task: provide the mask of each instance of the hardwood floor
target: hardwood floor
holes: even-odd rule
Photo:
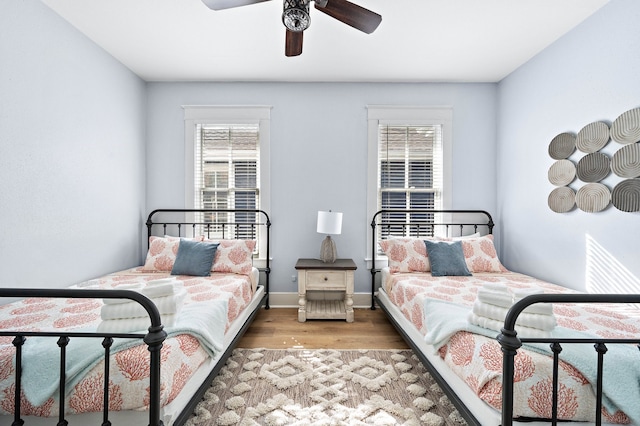
[[[297,321],[297,308],[272,308],[268,310],[263,309],[258,313],[254,321],[238,344],[238,348],[257,348],[280,349],[294,348],[301,349],[404,349],[409,347],[389,321],[382,310],[356,309],[354,322],[348,323],[343,320],[308,320],[303,323]]]

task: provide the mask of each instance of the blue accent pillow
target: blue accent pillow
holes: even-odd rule
[[[441,241],[437,242],[433,241],[425,240],[426,249],[431,266],[431,270],[432,276],[472,276],[466,264],[461,241],[447,242]]]
[[[210,276],[212,266],[219,243],[198,242],[185,239],[181,239],[179,245],[175,261],[170,275]]]

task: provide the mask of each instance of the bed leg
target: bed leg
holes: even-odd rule
[[[265,291],[266,295],[265,304],[265,309],[268,310],[270,309],[269,294],[270,289],[269,288],[269,282],[270,274],[271,270],[269,264],[269,257],[268,248],[267,251],[267,265],[264,271],[265,273]],[[267,241],[267,247],[268,245],[268,239]]]
[[[371,270],[371,310],[375,310],[375,278],[376,272],[373,267]]]

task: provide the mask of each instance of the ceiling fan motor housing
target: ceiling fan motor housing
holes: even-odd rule
[[[282,21],[287,29],[294,32],[301,32],[307,29],[310,25],[309,4],[309,0],[284,0],[284,8],[282,16]]]

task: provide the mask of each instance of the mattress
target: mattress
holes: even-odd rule
[[[216,359],[220,357],[231,335],[237,332],[237,324],[248,306],[257,303],[254,297],[257,280],[257,270],[248,275],[225,273],[212,273],[209,277],[176,276],[175,280],[185,291],[182,308],[178,317],[188,318],[194,327],[185,327],[177,320],[175,325],[164,328],[169,335],[162,348],[161,390],[161,405],[167,407],[180,405],[173,402],[183,398],[195,373],[209,371]],[[0,328],[39,331],[53,330],[94,331],[103,323],[100,314],[103,304],[103,300],[30,298],[0,306]],[[148,406],[148,352],[146,346],[122,344],[121,350],[111,354],[110,395],[110,411],[123,412],[145,410]],[[66,398],[66,406],[70,414],[101,412],[103,360],[79,369],[68,360],[68,365],[81,372]],[[24,414],[43,417],[56,416],[58,408],[57,390],[49,395],[40,389],[38,383],[29,383],[28,362],[23,373],[24,388],[22,409]],[[144,273],[138,268],[132,268],[83,283],[79,287],[109,289],[128,288],[169,277],[169,273]],[[9,338],[0,338],[0,413],[11,414],[13,405],[14,348]],[[164,413],[167,425],[175,413]],[[25,343],[25,356],[29,356]],[[95,340],[101,349],[100,341]]]
[[[465,318],[473,305],[479,289],[489,283],[503,283],[512,288],[524,289],[531,288],[541,289],[546,293],[571,293],[572,291],[525,275],[512,272],[475,273],[471,276],[434,277],[429,273],[391,273],[386,268],[383,272],[383,288],[381,292],[414,329],[432,353],[436,357],[476,396],[496,410],[500,410],[502,397],[502,351],[494,337],[499,333],[491,329],[479,334],[473,327],[466,327],[459,318]],[[614,305],[591,305],[564,304],[552,306],[557,325],[556,329],[610,338],[627,338],[637,336],[640,331],[637,308]],[[514,416],[522,418],[549,418],[551,360],[548,355],[536,348],[523,348],[516,357],[516,377],[514,392]],[[561,362],[559,416],[565,420],[592,421],[595,404],[594,388],[586,377],[592,372],[579,370],[568,362]],[[629,423],[630,419],[609,399],[607,409],[603,410],[603,420],[608,423]],[[457,322],[461,325],[457,330],[448,325]],[[630,376],[637,367],[633,366],[629,371]],[[612,395],[613,400],[622,396]],[[635,358],[629,363],[636,364]]]

